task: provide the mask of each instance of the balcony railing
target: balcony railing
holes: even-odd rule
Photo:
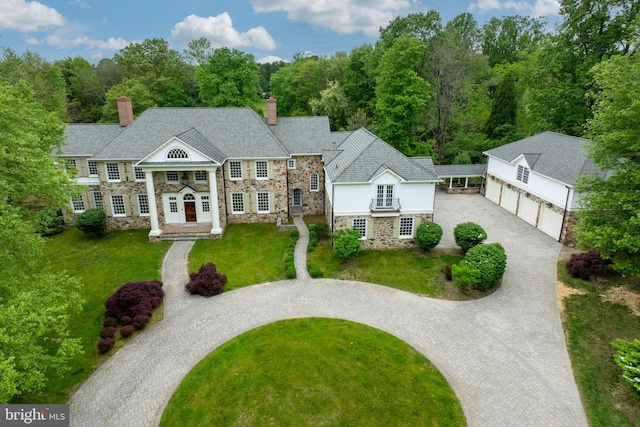
[[[398,212],[402,209],[398,198],[373,198],[370,207],[370,212]]]

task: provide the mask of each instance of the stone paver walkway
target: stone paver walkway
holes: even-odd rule
[[[277,320],[315,316],[352,320],[384,330],[406,341],[431,360],[446,377],[459,398],[470,426],[587,426],[568,358],[556,303],[556,262],[560,246],[557,242],[480,196],[438,194],[435,221],[444,227],[443,247],[452,246],[450,235],[455,224],[469,220],[477,222],[487,230],[490,241],[500,241],[508,253],[508,267],[500,289],[484,299],[466,302],[435,300],[373,284],[325,279],[302,279],[244,287],[209,299],[186,296],[184,305],[171,302],[189,278],[181,273],[174,276],[172,271],[185,265],[185,248],[172,247],[163,266],[163,276],[168,295],[165,319],[132,340],[99,368],[71,399],[71,426],[154,426],[173,392],[193,366],[218,346],[246,331]]]
[[[307,248],[309,241],[309,231],[302,217],[298,217],[294,217],[294,222],[300,234],[295,248],[294,261],[297,275],[297,279],[302,280],[310,279],[306,263],[307,261]]]

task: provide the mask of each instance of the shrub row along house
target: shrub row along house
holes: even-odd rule
[[[105,209],[109,229],[150,228],[149,240],[159,240],[171,233],[205,229],[210,237],[221,237],[227,224],[285,221],[296,212],[305,215],[325,215],[332,231],[349,227],[358,229],[363,239],[363,248],[387,248],[413,245],[416,226],[432,219],[436,184],[440,182],[430,158],[408,158],[365,129],[352,132],[330,132],[328,117],[277,117],[276,99],[268,99],[266,119],[247,108],[150,108],[134,120],[130,98],[117,99],[120,124],[69,124],[66,129],[66,147],[58,156],[77,170],[78,182],[86,186],[86,191],[70,203],[71,210],[77,214],[89,208]]]

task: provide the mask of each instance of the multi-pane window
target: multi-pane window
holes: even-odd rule
[[[150,211],[148,197],[146,194],[138,194],[137,197],[138,207],[140,216],[141,215],[146,215],[150,214]]]
[[[256,178],[259,179],[267,179],[268,177],[268,165],[267,161],[257,161],[255,162],[256,170]]]
[[[242,179],[242,176],[241,161],[230,161],[229,164],[229,175],[231,179]]]
[[[244,213],[244,193],[232,193],[232,213]]]
[[[118,163],[106,163],[107,180],[111,181],[120,181],[120,175]]]
[[[138,181],[144,181],[145,179],[145,175],[144,171],[140,168],[138,167],[134,167],[134,172],[135,180]]]
[[[73,197],[71,200],[72,207],[75,213],[76,212],[81,212],[85,210],[83,198],[81,197]]]
[[[378,185],[377,189],[376,208],[387,208],[393,206],[393,185]]]
[[[94,207],[96,208],[103,209],[103,198],[101,193],[99,192],[95,192],[91,193],[93,194]]]
[[[88,175],[93,177],[98,176],[98,171],[97,162],[93,160],[87,160]]]
[[[166,182],[169,183],[175,183],[179,182],[179,175],[178,171],[166,171]]]
[[[414,219],[413,217],[401,217],[399,225],[399,238],[408,238],[413,237]]]
[[[177,213],[178,211],[177,198],[175,197],[169,197],[169,202],[170,212],[173,213]]]
[[[77,167],[76,160],[74,159],[65,159],[65,161],[67,168],[72,169],[76,169]]]
[[[258,213],[268,213],[269,211],[269,193],[267,192],[258,192],[257,195],[257,209]]]
[[[202,211],[205,212],[210,212],[210,200],[209,196],[201,196]]]
[[[207,171],[202,170],[198,170],[194,172],[195,183],[196,182],[207,182],[207,175],[208,175]]]
[[[187,159],[189,158],[188,153],[184,150],[180,148],[172,148],[167,154],[167,159]]]
[[[319,191],[319,178],[317,173],[313,172],[310,176],[310,191]]]
[[[111,198],[111,204],[112,208],[113,216],[126,216],[126,211],[125,207],[124,196],[122,195],[112,195]]]
[[[296,159],[288,159],[287,164],[288,169],[296,169]]]
[[[529,168],[527,168],[521,165],[519,165],[517,171],[517,180],[522,182],[526,184],[527,182],[528,184],[529,172]]]
[[[352,219],[352,228],[356,229],[360,233],[361,239],[365,239],[367,234],[367,219],[365,218],[356,218]]]

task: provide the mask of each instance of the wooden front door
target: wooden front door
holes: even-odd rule
[[[184,203],[185,217],[185,221],[188,222],[197,222],[196,207],[196,203],[193,201],[185,201]]]

